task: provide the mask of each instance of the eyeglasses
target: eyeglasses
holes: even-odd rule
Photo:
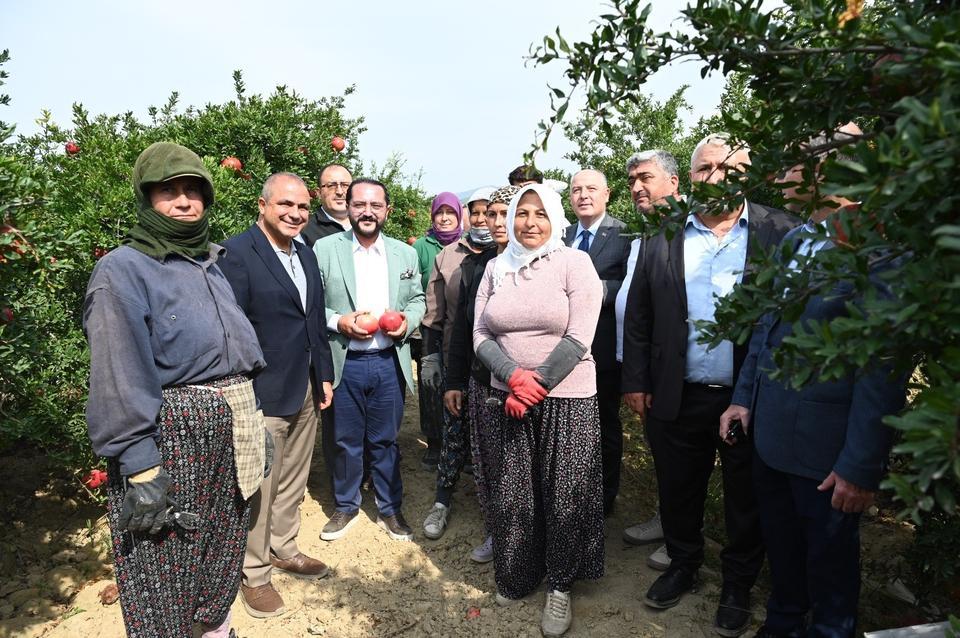
[[[341,190],[345,190],[349,188],[351,182],[328,182],[330,183],[321,184],[321,188],[328,189]]]
[[[387,206],[382,202],[366,202],[353,200],[349,205],[352,210],[359,211],[363,211],[369,209],[375,212],[382,212]]]

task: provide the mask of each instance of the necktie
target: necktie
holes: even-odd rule
[[[586,230],[581,233],[581,239],[578,245],[578,249],[588,253],[589,250],[591,234],[592,231]]]

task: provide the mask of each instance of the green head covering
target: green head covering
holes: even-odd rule
[[[169,142],[158,142],[151,145],[140,154],[134,166],[132,182],[139,205],[138,220],[122,243],[160,260],[171,253],[187,257],[200,257],[209,253],[209,229],[206,213],[196,222],[184,222],[162,215],[151,206],[149,191],[151,185],[180,177],[192,176],[201,179],[205,213],[214,201],[212,178],[200,158],[192,151],[180,145]]]

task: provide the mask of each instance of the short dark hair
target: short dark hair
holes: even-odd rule
[[[521,165],[512,170],[508,176],[508,181],[510,185],[518,185],[524,182],[528,182],[532,181],[539,184],[543,184],[544,174],[531,165]]]
[[[349,173],[350,169],[343,165],[336,162],[332,162],[328,163],[321,167],[317,175],[318,182],[322,182],[322,176],[327,169],[336,166],[343,168]]]
[[[361,178],[352,181],[346,192],[346,201],[349,206],[352,200],[352,192],[355,186],[362,184],[366,184],[378,186],[383,190],[386,205],[390,206],[390,198],[389,193],[385,184],[378,180],[371,178]]]

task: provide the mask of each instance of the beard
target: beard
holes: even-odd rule
[[[377,236],[380,232],[385,220],[379,221],[374,216],[363,215],[358,218],[350,217],[350,224],[355,235],[366,238],[372,238]],[[372,221],[375,225],[374,229],[368,231],[360,228],[360,223],[364,221]]]

